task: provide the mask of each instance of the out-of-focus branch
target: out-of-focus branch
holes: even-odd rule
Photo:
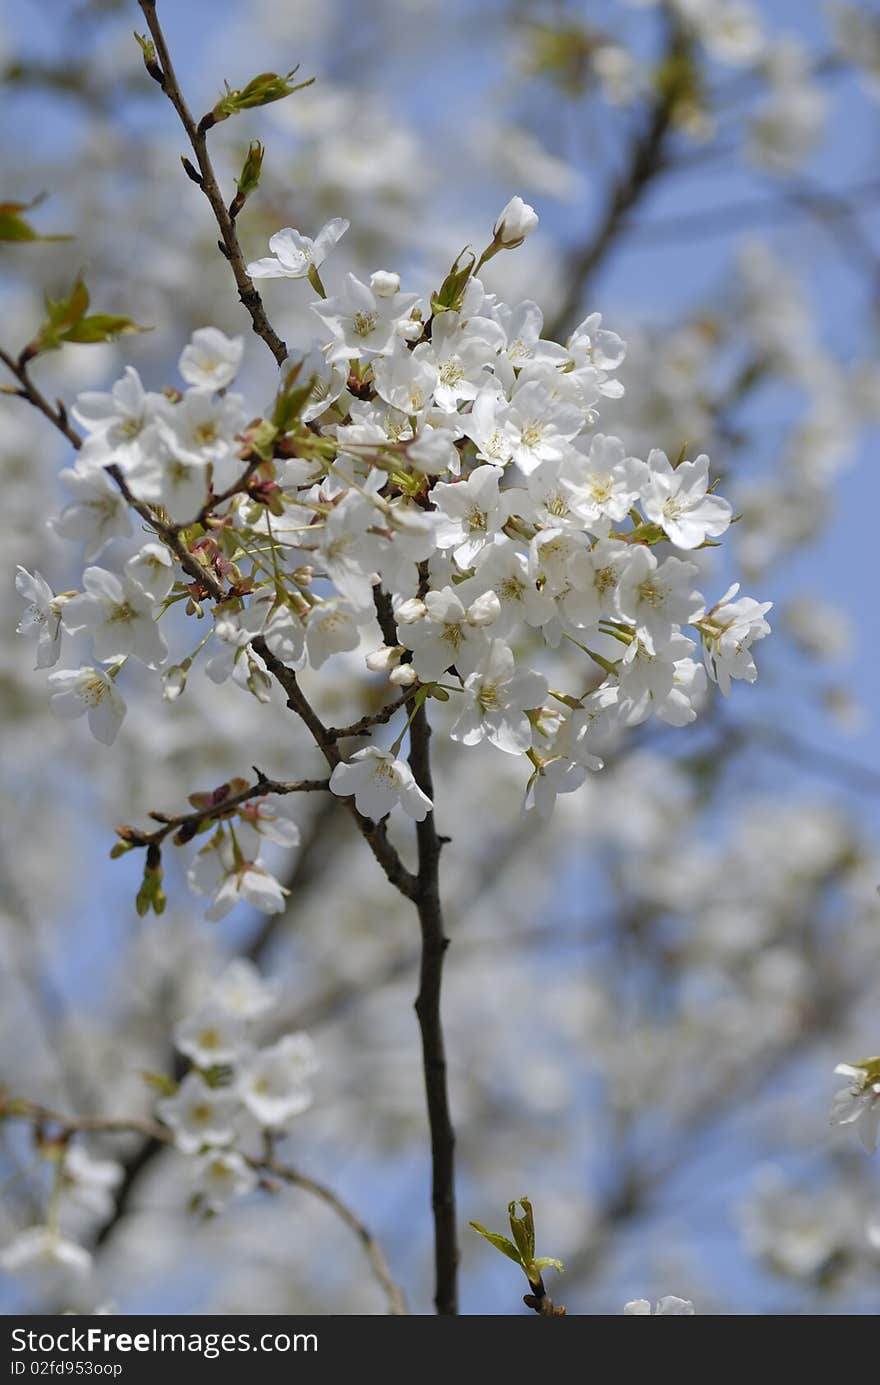
[[[763,750],[796,764],[802,771],[837,780],[848,788],[868,794],[880,794],[880,772],[849,757],[817,746],[786,730],[777,724],[765,726],[750,723],[737,726],[723,721],[720,725],[721,735],[729,747],[747,747],[758,743]]]
[[[651,249],[664,241],[671,241],[677,244],[715,234],[725,234],[754,228],[757,224],[783,222],[808,210],[831,224],[850,222],[859,209],[854,203],[861,200],[872,201],[880,195],[880,179],[871,179],[838,191],[800,187],[783,190],[780,198],[761,197],[713,207],[709,210],[689,212],[642,222],[630,231],[633,241],[647,241]]]
[[[325,1184],[272,1157],[260,1158],[244,1155],[245,1160],[253,1170],[263,1176],[263,1185],[270,1188],[272,1178],[302,1189],[328,1206],[354,1233],[361,1242],[375,1278],[386,1296],[389,1314],[404,1315],[407,1311],[404,1294],[392,1276],[383,1248],[374,1235],[345,1202]],[[32,1122],[36,1131],[44,1133],[47,1127],[54,1127],[65,1141],[80,1133],[113,1135],[138,1134],[150,1141],[163,1145],[173,1145],[173,1134],[167,1127],[146,1119],[93,1117],[89,1116],[70,1117],[37,1103],[26,1101],[0,1101],[0,1119],[17,1119]]]
[[[173,106],[187,135],[198,164],[198,182],[211,207],[221,235],[220,248],[232,269],[241,302],[250,315],[254,332],[264,341],[279,365],[284,362],[288,354],[286,345],[274,330],[266,315],[261,297],[248,273],[233,219],[230,215],[209,155],[206,135],[192,115],[184,97],[175,72],[163,31],[156,12],[156,0],[138,0],[156,50],[158,69],[153,74]]]
[[[123,1178],[115,1191],[113,1211],[98,1233],[96,1244],[101,1246],[111,1239],[128,1212],[137,1189],[142,1179],[165,1149],[165,1143],[152,1139],[148,1139],[123,1160]],[[286,881],[287,888],[297,897],[311,884],[316,873],[316,858],[326,839],[326,828],[337,807],[336,801],[328,798],[313,816],[309,829],[298,851],[295,864]],[[243,954],[256,965],[262,961],[289,915],[286,911],[264,917]],[[162,1067],[174,1070],[177,1076],[182,1075],[182,1067],[170,1048]]]
[[[673,129],[673,120],[681,94],[677,83],[672,76],[678,64],[686,62],[689,40],[680,25],[668,17],[666,44],[657,69],[670,75],[659,83],[645,123],[632,139],[623,170],[612,183],[603,212],[591,236],[571,255],[565,268],[564,281],[568,287],[565,298],[552,322],[545,327],[546,335],[554,340],[561,339],[583,300],[590,283],[617,239],[628,217],[666,164],[666,148]]]

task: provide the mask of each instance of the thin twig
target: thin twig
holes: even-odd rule
[[[241,302],[250,315],[254,332],[264,341],[280,366],[288,356],[286,345],[273,329],[266,315],[261,297],[247,271],[234,220],[230,215],[209,155],[206,132],[200,129],[185,100],[175,72],[162,28],[156,13],[156,0],[138,0],[156,49],[160,72],[160,85],[176,111],[194,152],[198,166],[199,184],[211,207],[221,235],[221,248],[232,269]]]
[[[305,780],[293,782],[275,781],[261,775],[257,783],[235,794],[222,798],[203,809],[175,816],[168,816],[154,812],[149,815],[163,825],[151,832],[128,827],[117,829],[120,836],[137,847],[161,844],[171,832],[182,831],[186,839],[192,834],[189,829],[198,829],[204,822],[221,820],[249,801],[272,794],[287,795],[295,793],[324,791],[328,789],[329,780]]]
[[[415,695],[416,687],[407,690],[395,700],[385,706],[378,712],[367,714],[355,722],[342,728],[328,727],[327,732],[328,738],[337,741],[359,737],[364,735],[376,726],[385,724]]]

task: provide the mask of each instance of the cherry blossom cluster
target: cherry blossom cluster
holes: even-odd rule
[[[418,822],[433,808],[400,753],[409,718],[430,697],[449,704],[451,740],[468,747],[484,742],[526,761],[526,804],[548,815],[558,794],[577,790],[619,732],[655,716],[676,727],[694,721],[711,679],[726,695],[733,680],[755,681],[754,644],[768,634],[768,603],[740,596],[736,584],[714,602],[701,593],[695,551],[716,544],[734,519],[731,504],[714,493],[708,457],[630,456],[619,437],[597,430],[599,405],[620,399],[624,342],[592,313],[561,344],[543,338],[542,310],[531,300],[509,306],[487,290],[475,271],[495,255],[520,245],[538,221],[532,209],[515,197],[502,212],[481,258],[465,251],[429,303],[402,289],[398,274],[379,270],[365,283],[350,272],[328,297],[320,269],[348,226],[337,218],[311,239],[288,227],[271,238],[271,255],[248,266],[252,277],[306,280],[314,289],[315,340],[284,362],[275,402],[256,414],[232,388],[244,344],[210,327],[196,331],[178,363],[185,388],[151,393],[130,366],[109,393],[81,393],[70,414],[85,436],[74,465],[62,475],[73,497],[53,524],[58,535],[84,542],[87,562],[81,590],[56,594],[40,575],[20,571],[17,584],[29,607],[20,628],[37,633],[37,667],[54,667],[67,637],[91,639],[92,660],[49,673],[52,709],[62,715],[86,714],[95,737],[112,743],[126,711],[119,677],[129,658],[162,673],[165,698],[179,698],[197,656],[215,683],[230,678],[264,702],[272,695],[270,659],[297,673],[362,649],[368,670],[386,678],[404,724],[389,750],[372,742],[335,765],[328,787],[377,822],[397,806]],[[189,873],[194,890],[212,894],[217,918],[242,894],[268,912],[282,908],[282,889],[259,866],[244,883],[258,845],[221,829]],[[209,598],[214,609],[196,648],[171,664],[161,622],[174,605],[204,619]],[[106,543],[131,531],[131,506],[152,519],[155,535],[124,561],[97,564]],[[572,670],[566,651],[584,664],[574,687],[555,689],[534,661]],[[274,840],[294,844],[291,823]]]
[[[258,1177],[245,1151],[248,1141],[256,1145],[260,1136],[282,1136],[292,1120],[310,1107],[314,1097],[309,1083],[318,1066],[311,1039],[304,1033],[289,1033],[268,1046],[257,1046],[252,1040],[252,1027],[276,1005],[276,990],[244,959],[231,962],[212,987],[209,997],[177,1025],[173,1035],[176,1048],[192,1065],[178,1086],[157,1101],[157,1116],[172,1130],[176,1147],[195,1161],[193,1170],[197,1201],[206,1210],[219,1213],[231,1199],[254,1190]],[[254,1157],[262,1153],[255,1146]]]
[[[174,1033],[175,1048],[192,1064],[179,1085],[152,1073],[149,1079],[166,1090],[155,1106],[160,1121],[171,1130],[175,1147],[192,1160],[193,1207],[209,1214],[219,1213],[234,1199],[255,1190],[272,1141],[284,1134],[292,1120],[312,1105],[310,1081],[318,1066],[313,1046],[306,1033],[288,1033],[270,1045],[258,1046],[252,1036],[253,1027],[270,1013],[277,1001],[277,989],[248,960],[235,959],[216,977],[200,1003],[177,1024]],[[0,1251],[0,1267],[4,1272],[40,1282],[44,1290],[68,1293],[72,1281],[87,1280],[94,1260],[87,1246],[95,1229],[113,1213],[115,1191],[123,1177],[123,1166],[114,1160],[93,1156],[78,1139],[65,1138],[44,1144],[42,1151],[54,1170],[46,1223],[27,1227]]]

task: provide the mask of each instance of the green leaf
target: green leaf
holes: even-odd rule
[[[262,73],[255,77],[243,89],[232,89],[226,83],[226,92],[215,105],[210,114],[201,122],[204,129],[242,111],[270,104],[311,85],[315,81],[314,77],[297,84],[291,81],[298,70],[296,66],[286,74],[280,75],[273,72]]]
[[[315,380],[315,375],[310,375],[304,383],[300,381],[302,362],[298,362],[288,370],[276,397],[271,420],[273,426],[279,435],[288,432],[297,422],[305,405],[309,400]]]
[[[265,150],[263,145],[258,141],[253,141],[250,145],[239,177],[236,181],[240,196],[244,199],[251,195],[256,189],[259,183]]]
[[[434,315],[446,311],[459,309],[465,289],[474,269],[476,256],[466,248],[460,253],[440,287],[431,297],[431,310]]]
[[[534,1260],[535,1250],[535,1236],[533,1212],[529,1199],[521,1198],[518,1205],[524,1210],[519,1218],[516,1214],[517,1201],[512,1201],[508,1206],[508,1214],[511,1231],[519,1251],[522,1263],[527,1266]]]
[[[120,336],[138,333],[149,330],[136,324],[128,316],[107,314],[95,314],[82,319],[65,334],[64,340],[69,342],[88,343],[107,342]]]
[[[66,342],[93,344],[111,341],[119,336],[150,330],[140,326],[126,316],[102,313],[87,315],[90,302],[89,292],[82,277],[78,277],[67,297],[58,300],[46,299],[47,315],[36,336],[26,349],[29,359],[44,352],[58,349]]]
[[[512,1261],[522,1267],[522,1261],[520,1253],[516,1246],[507,1238],[502,1235],[490,1232],[481,1225],[474,1221],[470,1221],[470,1226]]]
[[[0,241],[11,242],[53,242],[71,240],[73,236],[62,234],[43,234],[36,231],[24,217],[22,213],[29,211],[39,205],[43,198],[40,196],[27,203],[11,202],[0,203]]]
[[[665,540],[667,536],[664,529],[658,524],[646,521],[633,528],[626,537],[631,541],[640,543],[649,546],[653,546]]]
[[[535,1269],[540,1273],[546,1268],[553,1268],[560,1274],[564,1272],[564,1265],[560,1260],[552,1257],[541,1257],[531,1262],[531,1268]]]

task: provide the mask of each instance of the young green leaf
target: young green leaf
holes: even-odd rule
[[[46,299],[47,315],[37,334],[25,351],[26,358],[30,359],[45,352],[58,349],[66,342],[93,344],[110,341],[119,336],[150,330],[140,326],[127,316],[103,313],[87,315],[90,299],[88,290],[82,278],[78,277],[67,297],[58,300]]]
[[[481,1225],[471,1220],[469,1225],[506,1256],[517,1264],[522,1266],[520,1253],[516,1246],[508,1239],[502,1235],[490,1232]]]
[[[235,89],[226,84],[226,91],[207,116],[203,117],[199,127],[202,132],[235,114],[272,103],[311,85],[315,78],[294,84],[291,80],[298,70],[296,66],[284,75],[268,72],[260,74],[251,80],[244,88]]]
[[[35,208],[44,198],[38,197],[29,202],[24,203],[14,202],[0,203],[0,241],[11,242],[55,242],[73,239],[69,234],[40,234],[25,218],[22,214]]]

